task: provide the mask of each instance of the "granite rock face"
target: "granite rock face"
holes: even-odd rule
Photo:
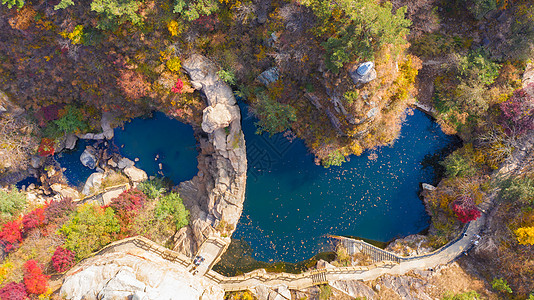
[[[190,256],[194,255],[203,241],[210,235],[227,235],[226,240],[233,232],[242,212],[245,190],[247,163],[244,136],[241,129],[239,109],[232,91],[228,85],[217,76],[217,67],[205,57],[198,55],[193,55],[183,63],[183,67],[191,78],[192,86],[201,87],[201,92],[205,97],[207,107],[204,111],[202,129],[197,128],[196,133],[201,149],[198,159],[199,172],[192,180],[181,183],[179,187],[179,191],[191,215],[190,225],[178,232],[175,238],[175,250]]]
[[[67,299],[84,299],[88,300],[105,299],[175,299],[186,300],[193,299],[198,300],[223,299],[224,291],[217,285],[201,277],[195,277],[180,265],[165,260],[159,256],[137,248],[132,248],[95,256],[84,261],[67,273],[59,294]]]

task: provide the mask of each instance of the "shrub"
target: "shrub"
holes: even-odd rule
[[[175,84],[175,86],[171,88],[171,91],[174,93],[180,93],[180,94],[182,93],[183,85],[183,81],[180,79],[178,79]]]
[[[161,198],[157,204],[155,211],[156,218],[161,220],[170,217],[172,218],[177,230],[189,224],[189,212],[183,204],[182,200],[178,194],[172,191],[171,193]]]
[[[149,180],[143,182],[138,185],[138,188],[150,199],[154,199],[159,197],[164,194],[167,190],[167,183],[166,183],[164,178],[160,177],[156,177],[156,178]]]
[[[477,219],[481,216],[481,212],[475,207],[465,207],[461,205],[457,204],[453,204],[453,210],[455,213],[458,219],[459,220],[463,223],[467,223],[471,221],[473,221]]]
[[[69,133],[82,131],[88,128],[87,124],[84,120],[83,114],[80,109],[74,106],[70,105],[63,109],[63,113],[62,117],[54,122],[65,134]]]
[[[53,155],[55,152],[55,140],[48,138],[42,138],[38,150],[38,154],[43,157]]]
[[[166,65],[169,70],[173,72],[177,72],[180,71],[181,65],[181,60],[177,57],[173,57],[166,61]]]
[[[513,293],[512,289],[509,286],[506,279],[498,278],[494,278],[491,284],[492,284],[492,288],[496,290],[497,291],[504,293]]]
[[[22,241],[21,222],[20,220],[15,220],[5,224],[0,232],[0,242],[4,248],[6,252],[9,252],[15,248]]]
[[[40,267],[35,260],[28,260],[24,265],[24,282],[26,289],[29,294],[34,294],[38,295],[43,294],[47,292],[49,276],[44,275]]]
[[[110,29],[118,25],[120,25],[128,21],[135,25],[140,25],[142,22],[142,16],[137,13],[140,7],[141,2],[133,0],[93,0],[91,4],[91,10],[96,12],[101,15],[101,21],[97,26],[101,29]]]
[[[455,152],[446,157],[444,161],[439,163],[445,168],[445,175],[448,177],[469,177],[474,175],[477,171],[470,159],[465,157],[456,151]]]
[[[15,6],[20,9],[21,8],[24,6],[24,0],[2,0],[2,4],[5,5],[7,5],[10,10],[13,6]]]
[[[321,300],[327,300],[331,298],[333,294],[332,288],[327,284],[323,285],[322,284],[319,288],[319,294],[318,298]]]
[[[467,291],[469,292],[457,293],[459,294],[446,293],[446,295],[441,299],[444,300],[476,300],[480,299],[480,295],[475,291]]]
[[[55,222],[60,219],[64,218],[74,211],[76,207],[71,198],[64,198],[59,201],[53,201],[49,203],[46,207],[44,212],[45,216],[45,223],[48,224]]]
[[[171,36],[177,36],[180,32],[181,34],[181,29],[179,25],[175,20],[171,20],[167,25],[167,28]]]
[[[468,10],[472,13],[474,17],[478,20],[482,19],[486,14],[496,9],[497,9],[497,1],[499,0],[464,0],[467,6]]]
[[[344,161],[345,163],[345,156],[338,150],[337,150],[327,155],[328,156],[321,161],[321,164],[326,168],[328,168],[333,165],[336,166],[341,166]]]
[[[46,208],[43,207],[35,209],[34,210],[27,214],[22,218],[22,223],[24,230],[24,232],[28,232],[33,229],[41,226],[44,225],[45,217],[45,209]]]
[[[75,256],[74,252],[71,251],[60,246],[58,246],[55,251],[51,259],[53,266],[57,273],[58,272],[62,272],[66,271],[72,267],[74,265],[75,261]]]
[[[262,92],[258,94],[258,102],[254,107],[259,118],[259,120],[256,124],[257,128],[257,133],[268,132],[271,136],[276,133],[285,131],[290,128],[291,122],[295,122],[297,120],[295,108],[288,104],[284,104],[272,99],[266,94]]]
[[[27,295],[25,284],[21,283],[10,282],[0,289],[0,299],[5,300],[3,299],[14,300],[24,300],[28,298],[28,293]]]
[[[526,204],[533,203],[534,199],[534,181],[529,178],[514,178],[503,183],[500,194],[501,198],[508,201],[521,203]]]
[[[534,245],[534,226],[532,227],[521,227],[514,231],[517,236],[518,243],[522,245]]]
[[[501,113],[499,117],[498,122],[503,128],[505,132],[508,136],[517,136],[534,129],[534,100],[527,91],[527,89],[534,89],[534,84],[531,83],[527,88],[514,91],[513,95],[506,101],[499,104],[499,108]]]
[[[65,236],[65,248],[76,253],[76,259],[79,260],[89,255],[94,251],[106,245],[114,240],[116,234],[121,230],[112,208],[103,208],[94,204],[88,203],[78,207],[74,215],[59,231]]]
[[[222,69],[217,72],[217,74],[220,79],[231,85],[233,85],[236,83],[236,79],[235,74],[231,71],[227,71],[223,69]]]
[[[141,207],[145,204],[146,200],[146,195],[142,192],[136,189],[131,189],[122,193],[110,203],[110,207],[114,210],[116,215],[120,218],[122,225],[123,231],[126,231],[126,228],[129,227],[132,220],[135,216]]]
[[[27,199],[24,193],[19,192],[15,187],[11,187],[10,191],[5,191],[0,189],[0,220],[8,219],[16,215],[23,210],[27,203]]]

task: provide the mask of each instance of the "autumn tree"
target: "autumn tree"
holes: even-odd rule
[[[55,251],[51,259],[54,269],[58,272],[62,272],[66,271],[74,265],[75,261],[75,256],[74,252],[71,251],[60,246],[58,246]]]
[[[72,218],[59,230],[65,237],[65,248],[76,253],[76,259],[81,259],[87,256],[96,250],[106,245],[114,240],[115,236],[120,230],[120,226],[111,207],[103,208],[95,204],[88,203],[78,207]]]
[[[514,231],[517,236],[518,243],[522,245],[534,245],[534,226],[530,226],[532,227],[521,227]]]
[[[48,282],[49,276],[43,274],[41,268],[36,261],[32,259],[27,261],[24,265],[24,282],[26,289],[29,294],[33,294],[37,295],[44,294],[47,290],[48,286]]]
[[[369,60],[374,58],[374,53],[385,44],[400,45],[406,43],[405,37],[409,32],[410,21],[404,17],[408,7],[401,7],[394,12],[391,2],[381,2],[373,0],[343,0],[339,1],[323,0],[304,0],[300,2],[311,8],[320,21],[316,29],[318,35],[326,39],[323,45],[326,51],[326,62],[329,69],[337,73],[344,64],[356,59],[362,59]]]
[[[19,300],[23,300],[27,299],[28,295],[24,283],[20,283],[10,282],[2,287],[0,290],[0,299]]]

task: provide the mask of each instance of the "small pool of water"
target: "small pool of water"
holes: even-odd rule
[[[295,262],[307,259],[324,250],[325,234],[358,236],[384,242],[395,238],[417,233],[428,227],[429,218],[418,195],[421,182],[432,183],[435,175],[432,168],[423,168],[421,162],[425,157],[453,144],[456,138],[445,135],[436,123],[420,111],[414,111],[413,115],[408,116],[398,139],[393,146],[364,152],[361,156],[351,156],[349,161],[338,167],[325,168],[315,165],[302,140],[297,139],[290,143],[281,133],[271,137],[267,134],[256,135],[255,118],[247,113],[247,108],[242,105],[243,125],[247,148],[248,174],[244,212],[232,238],[243,239],[251,245],[254,258],[263,261],[278,261]]]
[[[163,113],[159,112],[155,112],[151,118],[137,118],[126,124],[123,129],[117,128],[115,131],[114,144],[119,147],[119,153],[133,161],[136,157],[140,160],[134,164],[145,172],[149,175],[163,175],[171,180],[176,184],[193,178],[198,171],[196,141],[193,130],[191,126],[170,118]],[[160,163],[162,168],[159,167]]]
[[[150,176],[162,175],[170,179],[176,184],[191,179],[198,171],[196,140],[191,126],[170,118],[163,113],[157,112],[149,118],[137,118],[125,124],[123,129],[117,127],[114,131],[114,137],[112,141],[116,147],[111,147],[110,151],[118,149],[121,155],[134,161],[138,157],[135,166],[145,171]],[[83,166],[79,159],[87,145],[94,145],[96,141],[92,140],[78,140],[75,150],[69,151],[64,151],[54,157],[66,170],[64,174],[70,185],[81,187],[92,173],[96,171]]]
[[[96,171],[93,169],[88,168],[83,165],[80,160],[80,156],[88,145],[94,146],[95,142],[94,140],[87,140],[79,139],[76,143],[76,147],[72,150],[64,150],[58,154],[54,155],[56,161],[60,163],[61,167],[66,169],[63,173],[69,184],[78,187],[82,188],[89,176]]]

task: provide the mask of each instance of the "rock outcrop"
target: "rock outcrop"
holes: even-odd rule
[[[88,300],[105,299],[163,299],[196,300],[223,299],[224,291],[217,285],[201,277],[195,277],[181,265],[167,261],[155,254],[136,248],[130,248],[115,252],[107,253],[89,258],[76,266],[67,273],[60,291],[60,296],[69,299],[84,299]]]
[[[146,172],[134,166],[130,166],[125,168],[124,167],[123,173],[134,183],[136,183],[144,181],[148,179]]]
[[[239,109],[231,88],[216,75],[217,69],[215,65],[205,57],[198,55],[194,55],[183,62],[183,67],[189,74],[192,86],[200,89],[206,101],[207,107],[204,111],[202,130],[196,128],[196,134],[199,140],[201,151],[198,158],[199,173],[191,180],[180,184],[179,191],[191,215],[190,225],[179,232],[175,238],[176,245],[174,250],[179,251],[189,256],[193,256],[203,241],[210,235],[224,236],[228,241],[241,215],[244,199],[247,166],[244,136],[241,129]]]

